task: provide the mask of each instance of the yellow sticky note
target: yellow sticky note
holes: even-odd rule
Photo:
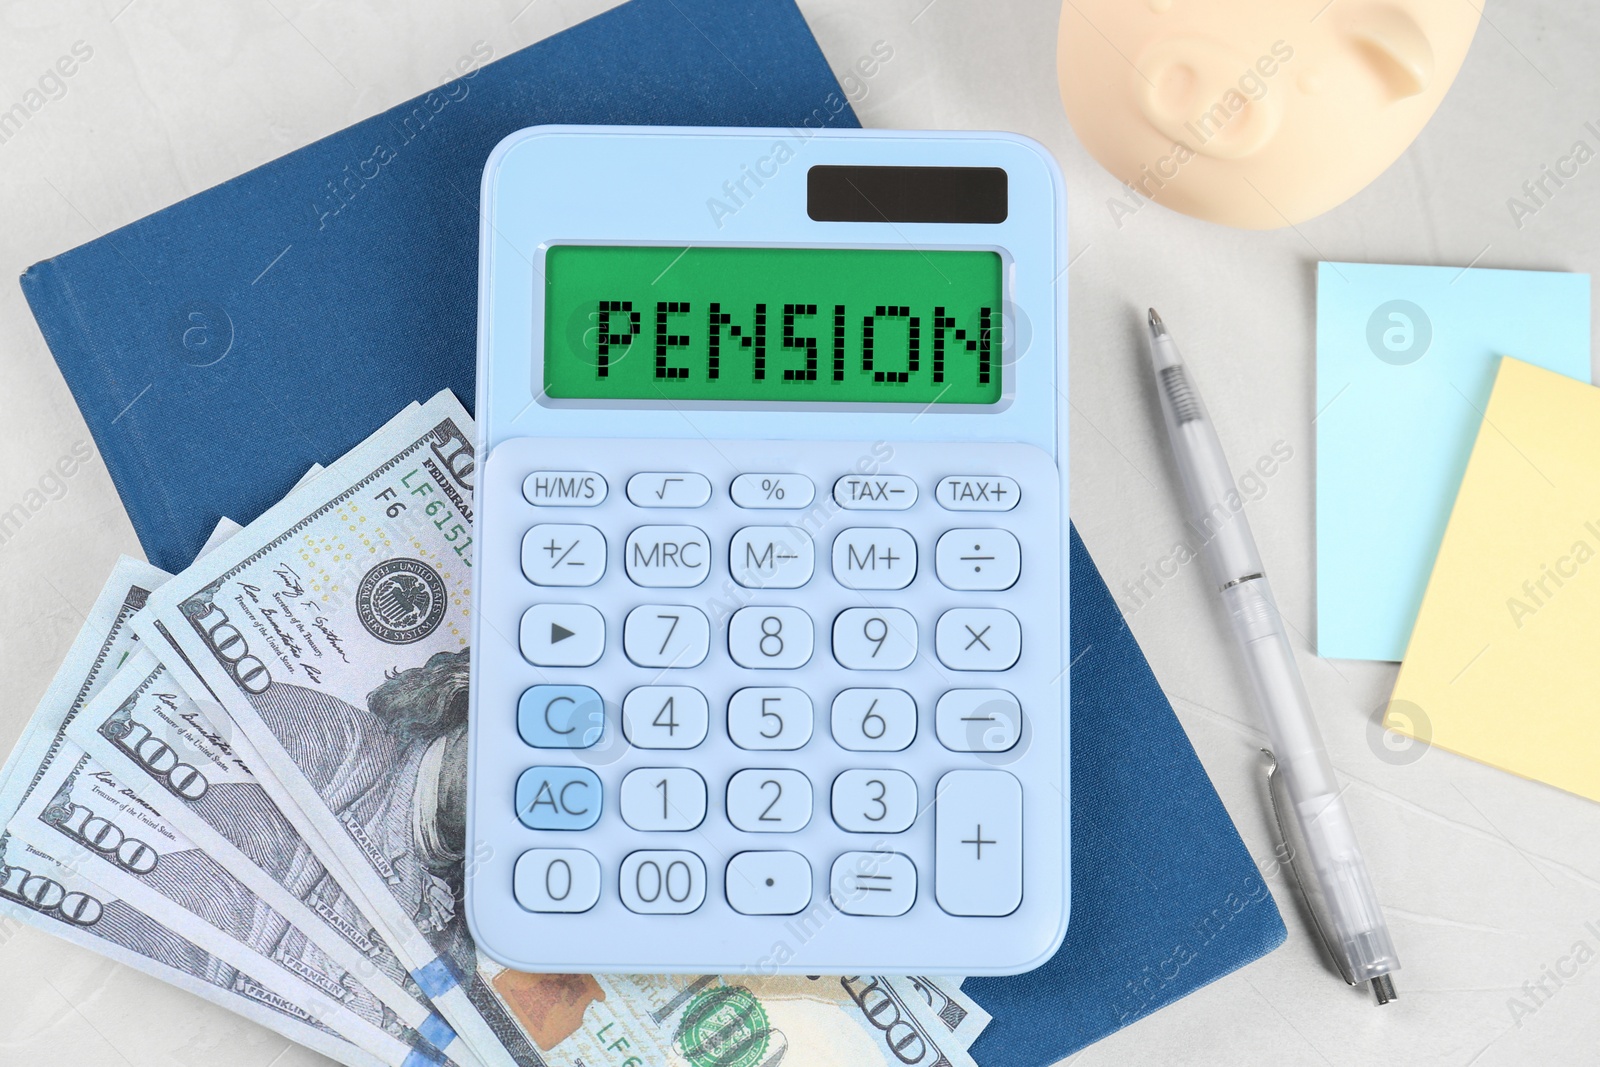
[[[1501,363],[1385,718],[1386,726],[1443,748],[1595,800],[1600,800],[1600,389],[1508,357]]]

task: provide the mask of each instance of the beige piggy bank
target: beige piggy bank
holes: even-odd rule
[[[1198,218],[1260,230],[1298,223],[1338,205],[1369,183],[1405,150],[1435,111],[1464,60],[1479,19],[1478,8],[1465,0],[1065,0],[1059,28],[1058,67],[1062,98],[1072,127],[1090,153],[1129,188],[1110,205],[1119,221],[1151,200]]]

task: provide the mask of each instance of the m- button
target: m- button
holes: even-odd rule
[[[626,570],[631,580],[640,587],[692,587],[704,581],[710,570],[710,547],[707,535],[697,527],[682,525],[650,525],[637,528],[628,537],[624,552]]]

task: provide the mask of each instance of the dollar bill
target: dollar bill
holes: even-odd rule
[[[350,1043],[297,1002],[247,972],[224,963],[138,909],[100,889],[47,850],[27,846],[0,829],[0,910],[16,919],[187,990],[352,1067],[375,1067],[383,1061]],[[0,770],[0,820],[7,821],[36,788],[56,754],[72,748],[62,729],[106,683],[114,670],[137,649],[137,641],[127,623],[168,576],[142,562],[124,557],[119,561],[4,768]]]
[[[804,979],[708,978],[685,996],[692,978],[520,974],[477,954],[460,908],[464,867],[474,862],[465,838],[465,761],[473,474],[472,423],[452,396],[442,394],[404,414],[288,501],[269,512],[164,587],[135,625],[156,656],[206,712],[229,721],[259,784],[308,846],[382,930],[426,994],[488,1065],[662,1064],[689,1067],[737,1061],[713,1058],[723,1022],[740,1017],[733,991],[695,1000],[710,989],[742,990],[766,1011],[765,1052],[748,1063],[970,1064],[958,1034],[923,997],[880,978],[848,978],[807,986]],[[793,1032],[769,1024],[774,1013],[794,1017]]]
[[[890,982],[900,993],[903,999],[917,999],[928,1007],[934,1017],[964,1049],[968,1048],[992,1019],[989,1013],[961,991],[960,980],[926,976],[891,977]]]
[[[157,835],[169,852],[181,835],[201,854],[186,861],[203,869],[209,884],[235,879],[267,907],[309,935],[332,960],[359,979],[403,1024],[464,1065],[477,1062],[418,988],[389,945],[295,831],[224,737],[232,721],[213,722],[150,652],[141,648],[68,726],[67,738],[160,814],[167,829]]]
[[[70,741],[59,746],[32,791],[6,825],[8,834],[69,864],[95,886],[126,901],[182,937],[236,967],[263,975],[339,1034],[395,1066],[449,1063],[446,1057],[407,1026],[354,975],[332,960],[313,939],[268,907],[218,863],[164,822],[159,811],[130,791]]]

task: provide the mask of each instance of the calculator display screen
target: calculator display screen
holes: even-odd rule
[[[989,250],[955,250],[559,245],[549,248],[545,260],[544,392],[553,399],[828,402],[991,405],[1001,400],[1001,255]]]

